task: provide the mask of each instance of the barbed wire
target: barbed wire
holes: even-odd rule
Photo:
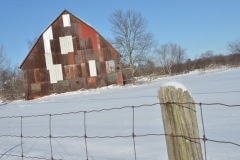
[[[11,154],[0,154],[0,156],[8,156],[22,158],[36,159],[45,160],[53,160],[51,158],[47,158],[37,157],[33,156],[35,157],[31,156],[22,156]],[[54,160],[64,160],[62,159],[55,159],[54,157]]]
[[[182,103],[172,102],[168,102],[166,103],[160,103],[146,104],[135,106],[133,107],[137,108],[151,106],[160,105],[165,104],[165,105],[169,104],[173,104],[180,105],[188,104],[201,105],[199,104],[206,105],[213,105],[211,106],[217,105],[229,107],[240,107],[240,105],[231,105],[220,103],[198,103],[188,102]],[[52,117],[53,116],[57,116],[73,114],[83,113],[86,112],[86,113],[97,112],[108,111],[115,110],[119,110],[127,108],[132,108],[132,106],[123,106],[123,107],[104,109],[97,110],[81,111],[71,112],[61,113],[51,114]],[[49,116],[50,114],[39,114],[41,115],[37,115],[21,116],[12,116],[0,117],[0,119],[13,118],[27,118],[38,117]],[[186,108],[191,109],[191,108],[183,106],[180,106]]]
[[[134,134],[134,137],[140,137],[157,136],[169,136],[178,138],[179,137],[187,139],[196,140],[196,139],[201,140],[210,141],[218,143],[227,143],[235,145],[240,147],[240,144],[235,143],[227,141],[220,141],[207,138],[199,138],[189,137],[182,135],[181,135],[163,134],[159,134],[155,133],[157,134],[146,134],[138,135]],[[119,135],[113,136],[86,136],[86,138],[91,139],[104,139],[121,138],[129,138],[133,137],[132,133],[131,135],[127,135],[123,136]],[[80,138],[85,138],[85,136],[51,136],[51,138],[61,139],[68,138],[77,138],[82,139]],[[27,139],[40,138],[47,139],[50,137],[48,136],[38,136],[40,137],[34,136],[22,136],[23,137],[21,138]],[[1,135],[0,137],[15,137],[20,138],[21,136],[13,135]]]
[[[240,105],[231,105],[220,103],[196,103],[192,102],[180,103],[172,102],[168,102],[166,103],[162,103],[146,104],[135,106],[125,106],[116,108],[102,109],[97,110],[81,111],[63,113],[51,114],[32,115],[28,116],[14,116],[0,117],[0,119],[13,118],[21,118],[21,134],[19,135],[0,135],[0,137],[19,138],[21,138],[21,155],[7,154],[0,154],[2,156],[8,156],[21,158],[22,160],[25,158],[49,160],[58,160],[54,158],[53,157],[53,153],[52,138],[56,139],[73,138],[84,138],[85,140],[85,146],[86,156],[87,160],[89,156],[88,153],[87,139],[103,139],[124,138],[133,138],[134,154],[135,160],[137,159],[137,155],[135,143],[135,138],[141,137],[156,136],[169,136],[179,138],[183,138],[193,143],[200,143],[195,140],[202,140],[204,144],[204,150],[205,160],[207,160],[206,147],[206,143],[207,141],[217,143],[221,143],[234,145],[240,147],[240,144],[233,142],[226,141],[222,141],[206,138],[206,136],[203,118],[202,106],[205,105],[218,105],[228,107],[240,107]],[[162,134],[156,133],[137,135],[134,133],[135,125],[135,114],[134,109],[137,108],[153,106],[160,105],[164,105],[174,104],[180,106],[178,107],[186,108],[195,112],[197,112],[196,111],[189,107],[184,106],[184,105],[189,104],[199,105],[200,107],[201,114],[201,118],[203,130],[203,138],[197,137],[189,137],[185,135]],[[132,108],[132,133],[131,135],[127,135],[103,136],[87,136],[86,114],[95,112],[99,112],[117,110],[125,109],[127,108]],[[52,126],[51,121],[51,117],[54,116],[59,116],[73,114],[77,114],[79,113],[83,113],[84,115],[84,134],[83,136],[75,135],[68,135],[62,136],[56,135],[52,135],[51,130]],[[49,116],[49,136],[24,136],[22,132],[23,117],[24,118],[30,118],[41,117],[44,116]],[[23,139],[34,139],[32,138],[38,139],[42,138],[43,139],[49,139],[50,146],[51,152],[51,158],[46,158],[31,156],[24,156],[23,151]]]

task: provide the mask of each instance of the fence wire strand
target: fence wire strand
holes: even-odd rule
[[[220,103],[197,103],[189,102],[185,103],[167,102],[168,103],[163,103],[145,104],[137,106],[125,106],[117,108],[101,109],[98,110],[80,111],[64,113],[50,114],[35,115],[25,116],[12,116],[0,117],[0,119],[4,119],[21,118],[21,132],[20,136],[18,135],[0,135],[0,137],[19,138],[21,138],[21,155],[7,154],[0,154],[0,156],[4,156],[17,157],[22,159],[23,160],[24,158],[29,159],[52,160],[63,160],[61,159],[57,159],[53,158],[53,152],[52,150],[53,148],[51,139],[54,138],[55,140],[59,139],[70,138],[80,138],[78,139],[84,138],[85,140],[85,146],[86,156],[87,160],[88,160],[88,152],[87,139],[100,139],[127,138],[131,138],[131,136],[133,140],[134,152],[134,156],[135,160],[137,160],[136,145],[135,138],[138,138],[152,136],[170,136],[178,138],[183,138],[193,143],[199,143],[194,140],[202,140],[204,144],[204,150],[205,160],[207,160],[207,154],[206,143],[207,141],[217,143],[229,144],[234,145],[240,147],[240,144],[233,142],[225,141],[221,141],[210,139],[209,140],[206,136],[204,122],[202,107],[203,105],[212,106],[216,106],[216,105],[228,107],[240,107],[240,105],[231,105]],[[195,112],[197,112],[189,107],[183,106],[189,104],[199,105],[201,114],[201,118],[203,130],[203,138],[197,137],[190,137],[183,135],[158,134],[152,133],[150,134],[136,135],[134,131],[135,129],[135,114],[134,109],[137,108],[154,106],[158,105],[162,105],[162,104],[166,105],[171,104],[175,104],[181,107],[185,108],[190,109]],[[132,108],[132,135],[128,135],[122,136],[123,135],[107,136],[87,136],[86,123],[86,114],[96,112],[98,112],[127,109],[125,108]],[[51,119],[52,116],[59,116],[73,114],[77,114],[79,113],[83,113],[84,115],[84,134],[83,136],[75,135],[57,136],[52,135],[51,128],[52,128]],[[33,138],[38,139],[42,138],[45,139],[49,138],[50,144],[51,154],[51,158],[47,158],[32,156],[24,156],[23,139],[30,139]],[[49,116],[49,136],[24,136],[23,133],[23,118],[29,118],[42,117],[44,116]]]

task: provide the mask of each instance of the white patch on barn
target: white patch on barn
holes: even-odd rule
[[[50,40],[54,39],[53,38],[52,27],[51,26],[43,33],[43,37],[44,45],[45,53],[51,53],[51,49]]]
[[[97,76],[96,68],[96,64],[95,60],[90,60],[89,63],[90,76],[93,77],[93,76]]]
[[[64,27],[66,27],[71,26],[70,19],[70,18],[69,14],[64,14],[66,15],[62,15],[63,23]]]
[[[51,72],[50,77],[51,83],[57,83],[58,80],[63,80],[62,67],[62,65],[60,64],[55,64],[57,65],[52,65],[50,69],[49,70],[50,74]]]
[[[61,52],[61,54],[68,54],[68,52],[73,52],[74,51],[72,39],[72,36],[67,36],[63,37],[59,37]]]
[[[50,40],[54,39],[53,38],[52,27],[50,26],[43,34],[44,47],[45,51],[45,58],[46,66],[47,70],[49,70],[50,79],[50,83],[57,83],[58,80],[63,80],[62,65],[60,64],[55,65],[53,64],[53,60],[52,56]]]

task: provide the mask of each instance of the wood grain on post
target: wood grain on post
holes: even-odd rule
[[[161,104],[162,117],[164,126],[165,134],[167,134],[166,139],[169,160],[203,160],[202,152],[201,148],[200,139],[191,139],[185,138],[188,137],[195,138],[199,138],[199,133],[197,121],[195,105],[194,104],[190,104],[188,102],[194,102],[188,91],[184,91],[180,88],[176,88],[172,86],[164,86],[160,88],[158,93],[159,99],[161,103],[169,103],[167,104]],[[187,103],[189,104],[180,104],[182,103]],[[169,102],[175,102],[174,104]],[[180,137],[174,137],[178,135]]]

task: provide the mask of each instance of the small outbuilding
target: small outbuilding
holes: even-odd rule
[[[78,90],[82,88],[88,89],[89,88],[93,88],[116,84],[122,85],[123,83],[120,62],[120,53],[91,26],[65,9],[40,35],[35,43],[21,64],[20,67],[23,73],[25,92],[25,96],[27,100],[49,95],[53,93],[58,93]]]

